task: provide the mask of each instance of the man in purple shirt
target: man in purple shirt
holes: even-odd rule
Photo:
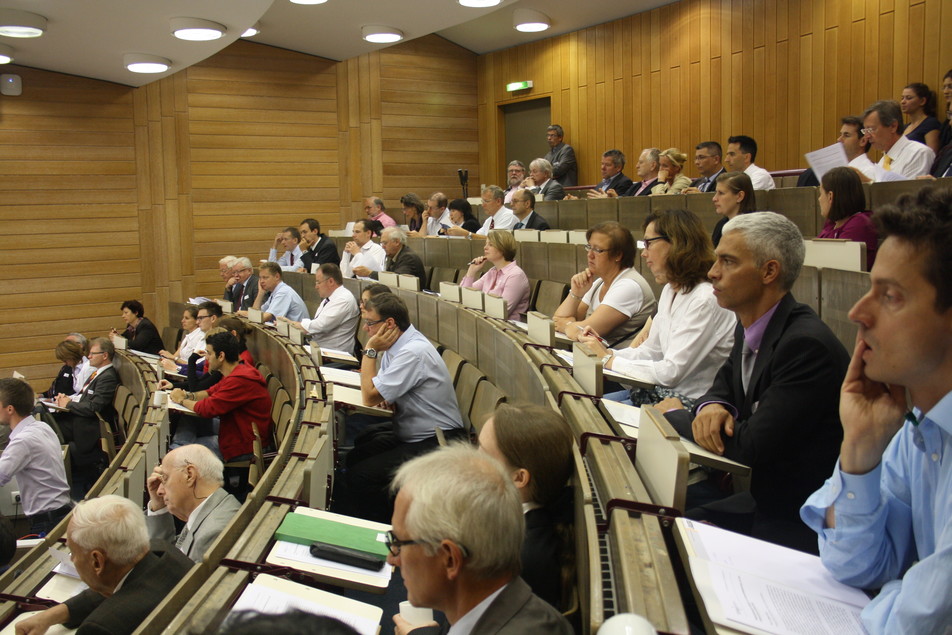
[[[733,520],[753,521],[751,534],[766,540],[816,553],[816,537],[798,518],[799,505],[823,482],[835,463],[842,437],[838,411],[838,393],[849,362],[848,352],[810,307],[797,303],[789,291],[799,275],[804,256],[803,238],[793,222],[777,213],[763,212],[737,216],[725,225],[722,239],[716,250],[717,259],[709,273],[719,305],[733,311],[738,317],[733,349],[708,392],[698,399],[693,413],[675,408],[666,415],[680,433],[708,450],[752,467],[751,493],[757,510],[749,509],[749,496],[723,501],[732,494],[720,472],[688,489],[687,515],[724,521],[718,514],[726,510]],[[668,400],[660,404],[662,411],[681,405]]]

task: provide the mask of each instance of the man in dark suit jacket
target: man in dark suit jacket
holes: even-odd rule
[[[715,192],[716,179],[725,172],[722,162],[722,147],[717,141],[704,141],[695,146],[695,164],[700,176],[692,182],[691,189],[687,192]]]
[[[600,168],[603,179],[594,189],[589,191],[589,198],[598,197],[598,193],[604,192],[606,193],[610,190],[615,190],[615,192],[624,192],[631,188],[632,184],[632,180],[626,176],[623,172],[626,162],[625,154],[616,149],[612,149],[605,152],[602,156]]]
[[[936,178],[952,177],[952,144],[949,144],[940,149],[930,171],[930,175]]]
[[[565,187],[577,186],[577,164],[574,149],[563,142],[564,130],[560,125],[554,124],[548,127],[546,136],[550,149],[544,158],[552,165],[552,178]]]
[[[236,259],[232,269],[232,276],[223,296],[224,300],[231,302],[233,311],[246,310],[253,305],[259,288],[258,279],[250,259],[246,257],[241,257]]]
[[[420,290],[427,289],[426,271],[421,258],[406,245],[407,235],[403,230],[397,227],[388,227],[382,231],[380,244],[386,252],[385,271],[416,276],[420,281]],[[378,279],[378,272],[373,272],[365,267],[355,267],[354,272],[359,276],[368,276],[374,279]]]
[[[652,187],[658,183],[657,179],[660,166],[660,150],[656,148],[647,148],[642,151],[635,168],[640,181],[632,183],[627,191],[615,190],[617,196],[646,196],[650,195]]]
[[[512,229],[532,229],[543,231],[550,229],[550,226],[546,219],[534,212],[535,196],[532,192],[526,189],[520,189],[514,193],[511,200],[511,204],[514,214],[519,221]]]
[[[241,503],[223,489],[223,464],[209,448],[197,444],[191,444],[176,448],[166,454],[161,463],[146,480],[150,499],[147,509],[146,521],[150,539],[172,543],[193,561],[200,563],[206,551],[238,511]],[[173,516],[187,524],[182,532],[176,537]]]
[[[557,610],[533,594],[526,583],[519,577],[521,549],[525,528],[521,501],[511,477],[489,454],[470,447],[450,445],[406,462],[397,472],[391,488],[397,492],[392,521],[392,531],[388,533],[389,563],[400,567],[411,604],[442,610],[451,626],[464,619],[471,624],[471,633],[518,635],[526,633],[571,634],[573,629]],[[410,511],[420,526],[434,517],[437,508],[459,511],[431,526],[408,527],[407,518]],[[423,634],[445,633],[448,629],[433,623],[413,632]],[[408,624],[399,614],[393,617],[396,626],[405,628]],[[478,606],[497,591],[495,599],[485,607]],[[426,545],[417,541],[424,535],[428,537]]]
[[[67,530],[67,545],[79,576],[89,589],[20,623],[17,629],[46,629],[55,624],[63,624],[68,628],[78,628],[78,633],[121,635],[132,633],[190,569],[194,563],[176,549],[167,550],[161,545],[149,545],[142,512],[133,501],[114,495],[83,501],[75,508]]]
[[[320,223],[315,219],[309,218],[302,221],[299,228],[303,240],[307,245],[302,254],[300,272],[312,273],[312,265],[317,264],[331,263],[338,264],[340,260],[336,246],[332,240],[320,232]]]
[[[754,536],[816,553],[816,537],[799,519],[799,506],[824,481],[835,463],[843,437],[838,412],[839,390],[849,362],[849,355],[833,333],[808,306],[797,303],[789,292],[802,266],[804,250],[801,233],[791,221],[770,211],[738,216],[724,227],[723,237],[716,251],[719,258],[709,273],[720,305],[735,312],[738,320],[732,353],[719,371],[710,390],[697,400],[694,415],[681,409],[667,414],[679,432],[711,451],[752,467],[751,495],[756,503],[753,531]],[[690,516],[695,505],[727,496],[708,481],[689,488],[687,507]]]

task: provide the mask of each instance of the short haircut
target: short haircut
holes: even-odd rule
[[[856,132],[865,153],[869,152],[871,145],[861,132],[864,127],[863,120],[859,117],[851,115],[849,116],[845,116],[841,118],[841,125],[849,125],[856,128]]]
[[[368,200],[370,200],[374,206],[379,207],[380,211],[385,211],[386,208],[384,202],[381,198],[373,197],[368,197]]]
[[[137,561],[149,548],[149,538],[144,515],[140,507],[129,499],[115,495],[108,495],[82,501],[73,510],[69,528],[69,538],[85,551],[100,550],[105,553],[109,561],[119,566],[129,565]]]
[[[547,132],[551,131],[555,132],[558,137],[564,137],[564,130],[560,125],[556,124],[552,124],[547,127]]]
[[[434,192],[429,198],[428,200],[435,200],[438,207],[445,208],[448,202],[448,197],[442,192]]]
[[[268,271],[272,275],[280,278],[282,275],[282,271],[280,267],[277,263],[268,261],[270,262],[261,263],[259,266],[259,271]]]
[[[525,524],[519,496],[510,476],[498,461],[473,447],[460,444],[442,448],[411,460],[400,467],[391,486],[394,491],[400,490],[409,500],[405,523],[407,532],[421,542],[427,553],[433,556],[440,541],[448,540],[457,544],[466,555],[463,567],[477,577],[490,579],[519,573],[521,548],[524,540]]]
[[[743,191],[745,195],[740,204],[739,214],[744,214],[752,212],[756,210],[756,198],[751,179],[745,172],[724,172],[716,180],[716,184],[723,184],[735,194]]]
[[[751,163],[755,162],[758,149],[757,142],[752,137],[744,135],[736,135],[728,137],[728,144],[737,143],[742,154],[750,154],[751,158],[750,159]]]
[[[284,229],[282,233],[289,233],[294,240],[300,241],[300,233],[298,228],[289,226]]]
[[[491,230],[487,235],[488,243],[500,251],[504,259],[509,262],[515,260],[517,247],[517,244],[513,235],[510,231],[502,230]]]
[[[207,336],[205,342],[206,348],[210,346],[214,348],[215,356],[220,353],[224,353],[226,361],[230,363],[237,363],[241,352],[241,348],[238,339],[229,332],[219,333]]]
[[[696,150],[700,150],[704,149],[710,152],[712,156],[722,157],[723,154],[722,147],[718,142],[714,141],[705,141],[696,145],[695,148]]]
[[[138,300],[132,299],[134,300],[128,300],[122,303],[121,310],[128,309],[135,315],[140,318],[144,316],[144,308],[141,302]]]
[[[98,346],[101,352],[105,353],[109,361],[112,361],[115,357],[115,346],[109,338],[101,337],[91,339],[90,344],[90,348],[94,345]]]
[[[687,155],[674,146],[661,152],[661,156],[666,157],[673,163],[682,168],[688,159]]]
[[[358,631],[336,618],[324,615],[317,615],[298,609],[294,609],[280,614],[259,612],[252,610],[239,611],[229,615],[221,631],[222,635],[259,635],[264,632],[274,635],[359,635]]]
[[[866,210],[866,202],[865,195],[860,178],[852,168],[844,167],[831,168],[825,173],[821,181],[821,187],[827,192],[833,192],[833,198],[828,215],[828,220],[835,221],[843,220],[858,212]]]
[[[222,317],[223,311],[221,305],[216,302],[212,301],[206,301],[197,306],[200,309],[205,309],[208,315],[211,316]],[[273,263],[264,263],[267,264],[275,264]],[[262,268],[264,268],[264,264],[262,264]]]
[[[411,324],[407,307],[404,301],[396,295],[392,293],[382,293],[372,296],[364,305],[365,310],[373,310],[379,315],[381,320],[385,320],[389,318],[393,318],[397,326],[401,331],[405,331],[409,328]]]
[[[937,101],[936,93],[930,89],[929,85],[919,82],[915,82],[903,87],[913,91],[919,99],[925,99],[923,110],[926,116],[936,117]]]
[[[175,462],[173,467],[185,467],[190,464],[195,467],[200,477],[204,481],[220,485],[224,484],[223,471],[223,463],[210,449],[200,444],[193,443],[175,448],[173,458]]]
[[[524,163],[519,160],[513,160],[508,164],[507,168],[510,168],[514,166],[521,168],[524,172],[526,168],[526,167]]]
[[[226,265],[227,267],[231,267],[236,259],[236,257],[231,255],[223,256],[219,261],[219,265]]]
[[[318,220],[312,218],[308,218],[301,221],[300,225],[307,225],[310,230],[314,232],[320,233],[320,224]]]
[[[613,165],[624,168],[626,164],[626,158],[623,152],[619,150],[615,149],[610,149],[603,153],[602,158],[611,158]]]
[[[534,209],[534,207],[536,200],[535,194],[531,190],[527,189],[520,189],[513,193],[513,198],[517,195],[523,196],[529,204],[530,209]]]
[[[482,193],[488,192],[493,200],[504,201],[505,197],[505,192],[499,187],[495,185],[489,185],[482,189]]]
[[[661,150],[658,148],[648,148],[643,150],[643,154],[646,154],[646,159],[650,162],[659,163],[660,159]]]
[[[83,355],[83,348],[77,343],[69,340],[65,340],[57,344],[54,352],[57,359],[65,364],[71,362],[78,363],[82,361]]]
[[[373,283],[365,287],[361,292],[361,296],[366,293],[370,299],[382,294],[391,294],[392,292],[390,287],[381,283]]]
[[[362,224],[364,231],[369,231],[372,236],[380,236],[384,227],[382,222],[375,220],[365,219],[357,222]]]
[[[699,217],[691,211],[682,209],[671,209],[649,213],[644,222],[644,229],[653,222],[655,232],[666,239],[670,246],[666,259],[666,275],[669,281],[677,285],[685,291],[690,291],[700,283],[707,281],[708,272],[715,262],[714,248],[711,239]]]
[[[80,345],[84,353],[88,352],[89,345],[86,336],[81,333],[77,332],[72,332],[67,334],[67,338],[73,337]]]
[[[343,278],[341,270],[337,264],[331,262],[329,263],[323,263],[317,270],[327,279],[333,279],[338,286],[343,284]]]
[[[418,195],[414,193],[407,193],[400,198],[400,203],[402,207],[411,207],[415,209],[419,215],[425,210],[425,205]]]
[[[935,308],[939,312],[944,312],[952,306],[952,250],[948,249],[952,241],[952,189],[932,186],[922,188],[915,192],[901,195],[894,204],[883,205],[874,213],[873,218],[880,237],[884,240],[891,238],[905,243],[913,247],[925,278],[936,290]]]
[[[539,170],[544,173],[549,175],[551,177],[552,172],[553,168],[551,162],[543,158],[536,158],[530,162],[530,170],[534,168]]]
[[[903,124],[903,117],[901,109],[897,101],[891,100],[880,100],[875,102],[864,111],[863,118],[864,120],[871,114],[875,112],[878,116],[881,125],[888,128],[895,124],[897,127],[896,132],[900,135]]]
[[[557,411],[551,408],[526,404],[510,404],[502,403],[492,414],[495,439],[499,450],[510,467],[516,469],[526,469],[531,476],[526,490],[530,500],[546,507],[558,499],[567,485],[573,470],[573,460],[572,449],[574,437],[564,417]]]
[[[448,209],[458,211],[463,214],[464,220],[475,219],[472,208],[472,205],[465,199],[453,199],[448,205]]]
[[[803,263],[805,250],[802,233],[791,220],[780,214],[772,212],[756,212],[748,214],[739,214],[725,224],[723,231],[724,236],[735,231],[743,234],[747,248],[753,253],[758,268],[770,260],[775,260],[780,264],[781,270],[780,282],[784,290],[790,290],[798,277]]]
[[[226,317],[218,321],[220,328],[229,333],[233,332],[237,334],[240,346],[244,347],[246,335],[251,332],[252,327],[239,319],[235,317]],[[209,334],[214,334],[209,331],[206,335],[206,339]]]
[[[34,405],[34,394],[30,385],[26,382],[17,378],[4,378],[0,380],[0,402],[4,407],[8,406],[12,406],[19,417],[26,417],[32,412]]]
[[[392,226],[384,229],[382,233],[382,240],[386,242],[395,240],[400,242],[403,246],[406,244],[408,236],[403,230],[398,227]]]
[[[636,249],[634,238],[629,230],[616,221],[606,221],[597,224],[588,230],[586,234],[586,240],[589,241],[593,233],[600,233],[609,237],[611,245],[610,249],[611,255],[621,255],[620,265],[623,269],[632,267],[635,261]]]
[[[246,257],[237,258],[233,266],[240,266],[244,269],[245,268],[249,269],[253,267],[253,263],[251,262],[250,258]]]

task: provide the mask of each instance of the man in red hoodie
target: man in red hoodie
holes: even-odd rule
[[[238,340],[230,333],[218,333],[207,338],[205,345],[208,371],[218,371],[224,376],[219,382],[205,391],[194,393],[175,388],[170,395],[171,400],[195,411],[199,416],[207,418],[220,417],[219,448],[225,462],[246,460],[252,456],[254,436],[252,423],[256,424],[260,435],[266,445],[270,435],[272,404],[265,380],[255,368],[239,362],[240,346]],[[247,475],[246,470],[243,477],[246,483]],[[239,492],[243,487],[238,485]]]

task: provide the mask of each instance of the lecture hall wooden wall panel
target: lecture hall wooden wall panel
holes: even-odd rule
[[[693,158],[693,145],[709,138],[724,144],[731,133],[752,135],[762,148],[756,163],[771,170],[805,167],[803,153],[835,142],[841,115],[857,114],[878,98],[897,98],[903,85],[922,80],[935,89],[952,63],[952,2],[933,0],[684,0],[664,7],[572,33],[478,57],[481,170],[488,180],[503,181],[506,162],[500,105],[549,96],[553,122],[562,124],[580,160],[580,183],[597,183],[600,154],[608,148],[620,148],[628,155],[630,176],[640,148],[677,146]],[[506,82],[533,79],[535,87],[512,95],[504,91]],[[688,174],[696,175],[691,161]]]

